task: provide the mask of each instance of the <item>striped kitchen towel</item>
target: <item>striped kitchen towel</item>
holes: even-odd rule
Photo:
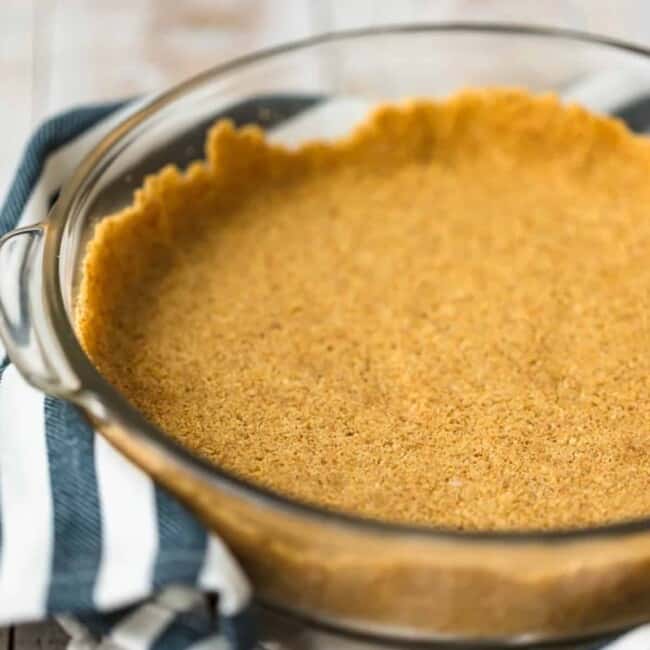
[[[249,649],[256,644],[250,604],[250,587],[234,558],[219,539],[205,531],[187,510],[95,433],[75,407],[31,388],[5,357],[0,368],[0,625],[57,616],[72,637],[72,648],[181,650],[189,647]],[[13,228],[44,220],[57,192],[85,153],[140,103],[117,103],[75,109],[44,122],[30,141],[0,214],[0,236]],[[258,122],[268,129],[271,138],[289,145],[315,135],[329,138],[345,132],[364,115],[371,102],[357,99],[324,100],[314,96],[295,96],[255,98],[222,112],[239,124]],[[607,86],[589,85],[572,89],[573,97],[596,109],[632,111],[640,131],[650,124],[637,97],[624,97],[613,107]],[[590,650],[649,650],[650,625],[612,641],[581,646]],[[204,595],[216,593],[218,616],[213,614]],[[194,136],[202,138],[208,122]]]

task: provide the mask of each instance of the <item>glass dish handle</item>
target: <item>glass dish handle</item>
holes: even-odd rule
[[[42,273],[43,253],[46,224],[36,224],[13,230],[0,238],[0,334],[9,358],[28,382],[47,393],[68,397],[80,387],[79,380],[67,362],[47,317],[43,299]]]

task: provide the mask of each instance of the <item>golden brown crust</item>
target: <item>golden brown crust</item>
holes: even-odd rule
[[[650,296],[650,268],[646,263],[650,234],[650,145],[619,123],[558,102],[553,96],[535,97],[516,91],[471,91],[442,103],[421,101],[378,109],[351,137],[332,144],[313,142],[293,152],[267,143],[259,130],[218,123],[209,136],[205,161],[182,173],[170,166],[147,180],[131,207],[100,222],[86,256],[76,321],[83,346],[101,371],[149,417],[188,446],[234,472],[309,502],[385,519],[476,529],[577,526],[650,514],[650,417],[647,313]]]

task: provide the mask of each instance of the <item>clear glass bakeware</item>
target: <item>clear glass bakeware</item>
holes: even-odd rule
[[[256,54],[207,71],[154,98],[141,99],[122,113],[69,179],[47,221],[10,234],[2,240],[3,279],[0,288],[0,330],[9,353],[23,374],[37,387],[74,402],[110,441],[186,502],[233,547],[254,582],[260,602],[312,622],[402,646],[442,642],[516,645],[591,636],[650,619],[650,519],[572,531],[468,533],[387,524],[320,510],[256,487],[200,460],[146,420],[98,374],[81,349],[73,330],[73,309],[85,245],[99,219],[129,204],[145,176],[170,162],[183,167],[201,155],[206,128],[218,117],[229,116],[267,127],[299,118],[296,105],[323,105],[341,99],[367,105],[413,97],[443,97],[468,86],[518,86],[536,92],[553,92],[596,110],[634,119],[636,129],[644,130],[643,105],[650,93],[650,56],[646,50],[581,34],[518,26],[453,24],[392,27],[327,35]],[[306,130],[298,139],[314,137]]]

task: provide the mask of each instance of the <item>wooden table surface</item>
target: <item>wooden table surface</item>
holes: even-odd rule
[[[650,3],[642,0],[548,0],[544,4],[531,0],[356,0],[189,0],[180,3],[176,0],[0,0],[0,195],[4,195],[23,144],[30,131],[47,115],[75,104],[127,96],[157,90],[211,65],[251,50],[322,31],[363,25],[424,20],[485,19],[557,25],[603,33],[650,45]],[[0,631],[0,648],[62,648],[67,637],[57,625],[34,623]]]

